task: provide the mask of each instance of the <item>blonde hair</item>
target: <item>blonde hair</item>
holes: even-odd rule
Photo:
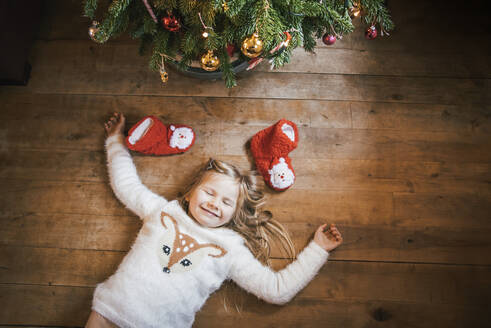
[[[289,258],[294,259],[296,255],[294,245],[285,227],[280,223],[272,218],[271,212],[262,210],[265,200],[265,195],[258,189],[256,178],[253,171],[243,174],[233,165],[214,159],[210,159],[206,165],[199,171],[194,179],[186,189],[183,195],[178,198],[183,208],[188,212],[189,203],[186,199],[200,184],[207,173],[216,173],[223,174],[236,180],[239,186],[239,193],[235,212],[231,220],[223,226],[238,232],[244,237],[245,243],[255,257],[261,262],[271,267],[270,259],[273,242],[279,242]]]

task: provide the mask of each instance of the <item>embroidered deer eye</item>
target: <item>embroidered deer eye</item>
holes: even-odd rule
[[[188,266],[192,264],[191,261],[187,260],[189,259],[185,259],[181,261],[180,264],[184,266]]]
[[[171,254],[170,253],[170,249],[171,251],[170,247],[169,247],[166,245],[164,245],[163,248],[163,252],[167,255]]]

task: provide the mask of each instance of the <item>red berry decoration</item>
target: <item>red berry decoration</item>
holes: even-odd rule
[[[161,21],[162,21],[162,23],[163,27],[172,32],[175,32],[179,30],[180,28],[180,24],[176,17],[172,15],[168,15],[170,16],[163,17]]]
[[[336,41],[336,36],[335,36],[331,34],[325,33],[327,34],[324,34],[322,39],[325,44],[327,45],[331,45],[335,43]]]
[[[372,26],[368,28],[365,32],[365,37],[370,40],[372,40],[376,38],[378,34],[377,31],[376,27],[372,25]]]

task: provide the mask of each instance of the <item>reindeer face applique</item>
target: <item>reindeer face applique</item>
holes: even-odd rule
[[[161,222],[166,232],[160,241],[159,258],[163,273],[175,273],[188,271],[198,266],[203,259],[208,256],[218,258],[224,256],[227,252],[221,247],[212,243],[201,244],[192,237],[180,232],[176,221],[173,217],[162,211],[161,218]]]

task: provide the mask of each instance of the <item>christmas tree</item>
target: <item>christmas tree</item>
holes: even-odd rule
[[[219,70],[228,88],[236,85],[234,63],[243,62],[250,69],[266,58],[270,61],[272,68],[277,68],[289,62],[293,49],[303,46],[306,51],[313,52],[316,45],[316,39],[322,38],[325,44],[332,44],[339,38],[354,31],[352,19],[360,16],[368,27],[364,34],[368,39],[373,39],[378,35],[377,26],[382,36],[394,28],[384,0],[135,0],[111,0],[108,5],[101,23],[94,21],[88,32],[94,41],[102,43],[126,31],[134,38],[141,40],[141,53],[151,46],[150,69],[160,72],[163,83],[167,81],[168,76],[165,67],[165,62],[171,62],[184,71],[188,70],[193,61],[199,60],[201,68],[205,71]],[[96,19],[98,0],[84,0],[84,14],[92,19]]]

